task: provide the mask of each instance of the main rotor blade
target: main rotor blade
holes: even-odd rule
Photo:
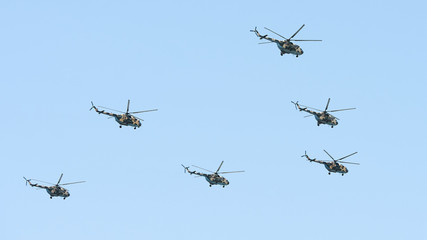
[[[215,173],[211,171],[197,166],[193,165],[191,166],[201,169],[205,171],[207,171],[211,173]]]
[[[341,120],[335,116],[331,114],[328,114],[338,120]]]
[[[305,25],[304,23],[293,35],[289,38],[289,40],[293,38]]]
[[[337,161],[325,150],[324,150],[327,154],[332,160]]]
[[[219,167],[215,173],[218,173],[220,169],[221,168],[224,161],[222,161]]]
[[[158,109],[153,109],[151,110],[146,110],[134,112],[128,112],[131,114],[135,114],[147,112],[158,111]]]
[[[126,113],[130,112],[129,111],[130,100],[128,100],[127,109]]]
[[[74,184],[83,183],[87,181],[79,181],[77,182],[73,182],[69,183],[59,184],[60,185],[67,185]]]
[[[328,108],[330,102],[330,98],[328,98],[328,101],[326,107],[324,111],[326,112]]]
[[[299,40],[296,39],[294,40],[289,40],[292,41],[323,41],[321,40],[301,40],[297,39]]]
[[[281,35],[266,27],[264,27],[265,29],[281,37],[286,40],[289,40],[287,38]]]
[[[29,180],[34,181],[48,184],[54,185],[56,184],[52,183],[40,180],[36,179],[31,179]]]
[[[338,161],[340,161],[346,158],[358,153],[359,152],[355,152],[353,153],[348,155],[337,160]]]
[[[322,110],[315,108],[307,106],[300,104],[299,105],[299,106],[312,109],[318,111],[322,112]]]
[[[358,163],[351,162],[339,161],[341,163],[352,164],[357,165],[361,165]]]
[[[218,172],[218,174],[222,174],[235,173],[246,172],[244,171],[231,171],[229,172]]]
[[[346,108],[348,109],[343,109],[333,110],[327,111],[330,112],[336,112],[340,111],[353,110],[357,108]]]
[[[63,176],[63,173],[61,173],[61,175],[56,185],[60,185],[59,184]]]
[[[132,117],[136,117],[135,118],[141,121],[145,121],[144,120],[138,117],[134,116]]]
[[[125,112],[113,109],[101,106],[97,106],[100,108],[103,108],[108,110],[117,111],[115,112],[125,113]]]
[[[310,117],[315,115],[310,115],[312,114],[304,116],[304,118]]]

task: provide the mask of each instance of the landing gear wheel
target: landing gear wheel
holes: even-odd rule
[[[209,185],[209,187],[212,187],[212,185]]]
[[[320,123],[318,121],[317,126],[320,126]]]
[[[52,199],[52,196],[50,196],[50,199]]]
[[[344,174],[341,175],[344,176]]]
[[[65,197],[62,199],[65,200],[67,198]]]
[[[122,128],[121,124],[119,127],[120,128]]]
[[[298,55],[296,55],[296,58],[298,58]]]
[[[333,128],[333,126],[330,127]]]
[[[332,173],[328,172],[328,176],[329,175]]]
[[[136,127],[133,128],[136,129]]]
[[[222,187],[225,188],[225,186]]]
[[[280,55],[283,56],[283,53],[281,51]]]

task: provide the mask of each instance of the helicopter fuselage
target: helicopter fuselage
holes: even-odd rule
[[[139,128],[141,125],[141,121],[133,116],[128,114],[124,114],[118,115],[120,114],[115,114],[114,119],[115,117],[116,122],[117,122],[121,125],[127,126],[131,126],[136,128],[137,127]]]
[[[339,173],[343,174],[348,173],[348,169],[343,165],[338,163],[330,162],[325,162],[327,163],[323,163],[326,169],[330,172]]]
[[[348,173],[348,169],[343,165],[339,163],[333,161],[331,162],[324,161],[320,160],[312,159],[308,158],[308,155],[307,158],[310,162],[317,162],[315,163],[323,164],[326,169],[330,172],[336,173],[340,173],[343,175],[346,173]]]
[[[204,178],[205,176],[206,181],[210,183],[210,185],[220,185],[224,186],[229,185],[229,181],[227,179],[216,174],[205,174]]]
[[[54,186],[46,188],[46,190],[51,197],[63,197],[64,199],[70,196],[70,194],[67,189],[64,188],[59,186]]]
[[[318,123],[318,125],[322,124],[331,125],[329,126],[334,126],[338,125],[338,122],[336,118],[330,114],[323,112],[319,113],[317,113],[313,114]]]
[[[276,43],[281,52],[281,55],[286,54],[292,54],[298,56],[303,54],[303,50],[298,45],[291,43],[293,42],[285,41],[277,41]]]

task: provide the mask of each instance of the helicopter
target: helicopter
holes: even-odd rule
[[[130,126],[134,127],[134,129],[141,127],[141,122],[145,120],[142,119],[132,115],[133,114],[141,113],[146,112],[157,111],[158,109],[147,110],[134,112],[129,112],[130,99],[129,101],[128,99],[127,110],[128,111],[124,112],[120,111],[100,106],[97,107],[102,108],[122,113],[124,114],[120,114],[110,113],[103,110],[98,110],[98,108],[91,102],[92,106],[89,110],[95,109],[95,111],[99,114],[104,114],[115,118],[116,122],[120,123],[119,127],[122,128],[122,125],[126,126]]]
[[[223,174],[234,173],[245,172],[243,171],[221,172],[219,172],[219,171],[222,166],[224,161],[222,161],[219,167],[216,172],[213,172],[209,170],[196,166],[192,165],[195,167],[209,172],[213,174],[207,174],[189,170],[189,167],[185,167],[185,166],[181,164],[182,165],[184,169],[184,173],[187,172],[192,175],[193,174],[195,174],[199,176],[205,177],[206,181],[209,182],[209,187],[212,187],[212,185],[222,185],[224,189],[225,185],[229,185],[229,181],[225,178],[219,175],[219,174]]]
[[[285,40],[279,40],[272,38],[268,37],[268,35],[261,35],[258,31],[256,26],[254,30],[250,30],[250,31],[255,33],[258,38],[259,36],[260,40],[265,39],[269,41],[270,42],[264,42],[258,44],[274,43],[273,42],[277,44],[277,46],[280,50],[280,55],[282,56],[285,54],[291,54],[296,55],[296,57],[303,54],[304,53],[300,46],[299,46],[291,42],[294,41],[323,41],[321,40],[293,40],[292,38],[296,36],[299,31],[306,25],[304,24],[289,38],[287,38],[277,33],[270,29],[265,27],[265,29],[279,36]]]
[[[68,190],[62,187],[63,185],[67,185],[80,183],[84,183],[85,181],[74,182],[68,183],[60,184],[60,182],[63,176],[63,174],[61,174],[61,175],[57,183],[57,184],[50,183],[35,179],[27,179],[24,177],[27,186],[27,182],[32,187],[36,187],[46,189],[46,190],[50,196],[50,199],[52,199],[52,197],[63,197],[64,201],[68,196],[69,198],[70,194]],[[54,186],[46,186],[40,185],[36,183],[31,183],[32,180],[45,183],[51,184]]]
[[[336,117],[331,114],[328,113],[331,112],[335,112],[349,110],[353,110],[357,108],[352,108],[333,110],[327,110],[330,102],[330,98],[329,98],[326,106],[324,111],[314,108],[298,104],[298,101],[296,102],[291,101],[295,106],[297,108],[301,111],[304,111],[310,114],[312,114],[304,117],[314,116],[317,121],[317,125],[323,124],[330,125],[332,129],[334,126],[338,125],[338,121],[336,121],[340,119]],[[313,111],[306,108],[310,108],[318,111],[320,112]]]
[[[358,163],[351,162],[347,162],[341,161],[344,159],[353,155],[357,153],[358,152],[355,152],[346,156],[336,160],[325,150],[324,150],[333,161],[329,162],[325,160],[318,160],[309,158],[305,150],[305,154],[300,157],[306,157],[308,161],[312,162],[316,162],[322,164],[324,164],[325,168],[329,171],[328,173],[330,176],[331,172],[337,173],[341,173],[343,177],[344,175],[344,174],[348,173],[348,169],[343,165],[339,163],[345,163],[350,164],[361,165]]]

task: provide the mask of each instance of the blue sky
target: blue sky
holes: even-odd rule
[[[427,196],[425,188],[426,106],[426,28],[425,3],[421,1],[363,1],[350,3],[339,1],[233,1],[119,1],[78,1],[68,2],[46,1],[9,1],[0,4],[1,53],[0,94],[3,116],[1,122],[2,167],[0,173],[1,239],[35,239],[58,238],[65,239],[278,239],[419,239],[426,234]],[[262,34],[268,34],[262,27],[268,27],[286,36],[292,35],[302,24],[306,25],[296,37],[300,39],[322,39],[324,42],[301,42],[305,54],[298,58],[288,55],[281,57],[275,45],[258,45],[259,40],[249,30],[257,26]],[[160,111],[140,115],[145,121],[140,129],[120,128],[114,120],[89,111],[90,102],[124,111],[128,98],[133,111],[156,108]],[[322,109],[329,97],[331,109],[354,107],[358,110],[336,113],[341,122],[335,129],[317,125],[314,120],[295,110],[290,100]],[[245,170],[245,173],[226,175],[231,184],[225,188],[209,186],[205,180],[184,174],[180,164],[196,165],[215,170],[223,160],[223,171]],[[55,182],[62,172],[64,182],[87,180],[84,184],[68,186],[71,196],[67,200],[51,199],[45,191],[26,187],[22,176]],[[301,156],[306,149],[311,157],[326,159],[323,148],[337,158],[358,151],[349,161],[360,162],[360,166],[348,165],[349,173],[343,177],[337,174],[328,175],[323,166],[305,161]]]

